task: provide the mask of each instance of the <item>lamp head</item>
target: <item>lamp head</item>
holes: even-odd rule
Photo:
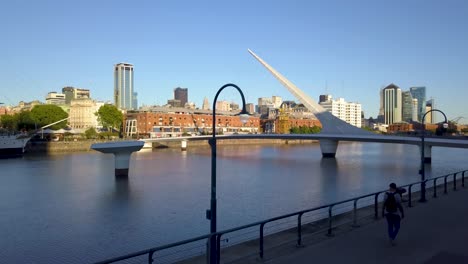
[[[240,120],[242,123],[242,124],[246,124],[249,119],[249,115],[245,113],[241,113],[239,116]]]
[[[446,129],[449,127],[448,123],[444,122],[446,123],[443,123],[443,128]]]

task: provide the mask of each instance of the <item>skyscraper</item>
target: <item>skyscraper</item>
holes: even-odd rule
[[[384,118],[384,90],[385,86],[383,86],[380,90],[379,95],[380,101],[379,112],[377,118],[377,122],[380,123],[384,123],[385,119]]]
[[[134,110],[135,108],[135,110],[138,109],[138,102],[137,98],[138,94],[139,93],[135,92],[133,94],[132,105]]]
[[[401,89],[393,83],[383,89],[383,98],[384,114],[385,124],[390,124],[397,123],[402,121],[402,98]]]
[[[116,107],[120,109],[129,110],[134,110],[138,108],[136,104],[137,103],[136,96],[137,95],[134,91],[134,74],[133,65],[128,63],[119,63],[114,66],[114,102]]]
[[[417,114],[418,100],[415,98],[413,98],[412,101],[412,121],[416,121],[418,120],[417,118]]]
[[[422,117],[426,111],[425,112],[426,106],[426,87],[422,86],[423,87],[412,87],[410,88],[410,92],[413,98],[416,98],[418,101],[418,107],[417,111],[418,115],[418,120],[413,120],[421,122]]]
[[[210,108],[209,102],[207,97],[205,97],[203,101],[202,109],[205,110],[209,110]]]
[[[319,103],[326,102],[332,100],[332,96],[327,94],[325,95],[319,95]]]
[[[405,91],[403,92],[402,93],[402,120],[408,122],[412,121],[413,119],[413,99],[410,92],[409,91]]]
[[[252,103],[246,103],[246,111],[250,114],[254,114],[255,112],[255,105]]]
[[[436,112],[434,111],[427,114],[425,120],[426,118],[425,123],[436,123]],[[426,110],[426,112],[432,110],[432,109],[436,109],[435,103],[433,98],[432,98],[426,102],[425,112]]]
[[[182,107],[186,106],[185,105],[188,101],[188,89],[186,88],[182,88],[178,87],[174,89],[174,99],[176,100],[180,100],[181,104]]]

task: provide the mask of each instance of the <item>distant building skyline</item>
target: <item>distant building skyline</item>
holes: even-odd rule
[[[67,86],[62,88],[62,93],[65,94],[65,103],[67,104],[71,104],[71,101],[75,99],[90,98],[91,98],[90,91],[89,89],[76,88],[71,86]]]
[[[187,105],[188,99],[188,88],[184,88],[178,87],[174,89],[174,100],[180,100],[181,106],[184,107],[186,103]]]
[[[209,102],[207,97],[205,97],[203,101],[202,110],[209,110],[210,108]]]
[[[45,102],[46,100],[46,104],[62,105],[65,104],[66,100],[65,98],[65,94],[54,92],[49,92],[46,97]]]

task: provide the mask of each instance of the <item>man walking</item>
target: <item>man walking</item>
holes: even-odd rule
[[[391,183],[389,186],[389,191],[385,193],[383,206],[382,213],[382,217],[386,217],[388,225],[388,233],[391,244],[394,245],[395,243],[395,239],[399,231],[400,227],[400,220],[404,217],[404,213],[403,208],[401,204],[401,196],[397,191],[397,187],[395,183]],[[398,212],[399,209],[400,215]]]

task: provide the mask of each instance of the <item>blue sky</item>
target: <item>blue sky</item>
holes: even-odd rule
[[[281,96],[285,99],[294,99],[246,50],[250,48],[299,87],[314,98],[326,92],[349,101],[361,103],[367,117],[377,115],[379,106],[379,89],[392,82],[406,90],[413,86],[427,86],[427,96],[435,99],[438,108],[446,113],[450,119],[463,115],[462,123],[468,123],[468,108],[465,103],[468,95],[468,2],[463,0],[431,1],[414,0],[408,1],[314,1],[310,0],[292,1],[261,0],[253,1],[177,1],[5,1],[0,10],[2,19],[0,49],[0,101],[9,104],[37,99],[43,100],[48,91],[60,91],[64,85],[91,89],[93,99],[113,100],[113,65],[120,62],[131,62],[135,68],[135,90],[139,93],[139,105],[163,104],[173,96],[173,89],[180,86],[189,88],[189,100],[200,106],[205,95],[211,102],[218,88],[229,82],[237,84],[244,91],[247,101],[256,103],[258,97]],[[234,90],[224,92],[219,98],[239,102],[239,95]]]

